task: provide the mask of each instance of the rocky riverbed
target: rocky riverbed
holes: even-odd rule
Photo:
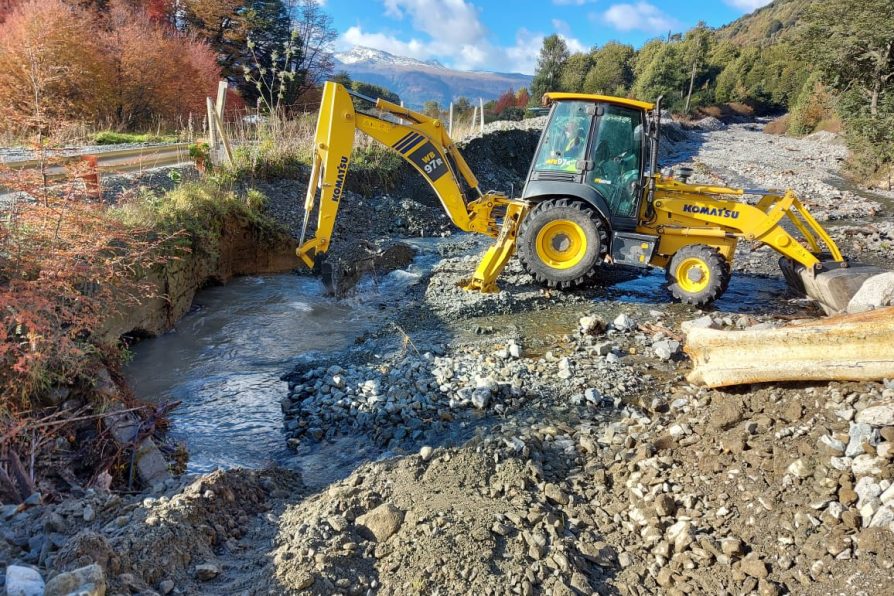
[[[3,508],[0,553],[9,582],[48,582],[46,594],[68,593],[71,586],[117,594],[281,594],[584,594],[883,593],[894,574],[894,382],[761,385],[710,391],[684,381],[690,365],[681,345],[686,325],[744,329],[818,315],[816,307],[786,295],[772,252],[741,247],[729,295],[705,312],[671,303],[659,276],[612,270],[593,288],[567,293],[543,291],[513,263],[501,279],[501,293],[482,297],[457,291],[456,282],[471,271],[484,245],[471,239],[445,244],[440,261],[407,290],[391,321],[360,336],[349,351],[330,352],[283,374],[289,390],[280,400],[285,443],[299,455],[329,444],[371,443],[374,455],[329,484],[302,481],[300,469],[231,470],[171,481],[153,494],[112,496],[99,485],[58,503]],[[833,140],[768,137],[752,124],[726,126],[708,122],[693,130],[677,129],[664,161],[693,163],[698,181],[763,186],[794,184],[815,213],[834,221],[833,234],[862,257],[889,262],[892,233],[886,202],[826,183],[837,173],[843,150]],[[413,235],[450,231],[424,197],[381,198],[347,207],[353,225],[368,221],[366,240],[376,247],[401,233],[376,214],[402,214]]]

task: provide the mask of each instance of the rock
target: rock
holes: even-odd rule
[[[695,319],[681,323],[681,329],[683,333],[688,333],[690,330],[698,328],[703,329],[717,329],[718,326],[710,315],[706,315]]]
[[[348,522],[344,516],[340,515],[333,515],[326,518],[327,524],[337,533],[341,533],[345,531],[348,527]]]
[[[857,503],[859,507],[872,502],[881,495],[882,489],[878,482],[872,476],[864,476],[858,480],[853,489],[858,499]]]
[[[683,552],[693,541],[691,522],[680,520],[668,527],[665,534],[669,542],[673,542],[676,553]]]
[[[825,455],[829,455],[840,456],[844,454],[846,446],[843,442],[836,439],[829,435],[822,435],[817,443],[821,451]]]
[[[102,567],[97,564],[93,564],[68,572],[57,575],[47,583],[45,596],[63,596],[74,594],[81,596],[104,596],[107,588],[105,575]]]
[[[45,583],[39,572],[31,568],[17,565],[9,565],[6,570],[5,583],[7,596],[43,596],[45,589]]]
[[[881,527],[890,529],[894,532],[894,509],[889,505],[885,505],[878,509],[873,516],[871,521],[868,525],[871,527]]]
[[[508,348],[508,352],[511,357],[517,359],[521,357],[521,347],[515,343],[511,343]]]
[[[885,462],[884,459],[868,454],[862,454],[853,459],[851,470],[856,477],[872,475],[879,475]]]
[[[606,356],[608,355],[613,351],[614,343],[610,341],[595,343],[594,350],[597,354],[601,356]]]
[[[596,315],[590,315],[579,318],[579,330],[582,335],[595,335],[600,334],[606,330],[606,322]]]
[[[880,501],[884,504],[888,504],[894,501],[894,484],[890,486],[880,494]]]
[[[662,517],[675,515],[677,508],[675,500],[669,494],[660,494],[655,501],[655,509],[657,514]]]
[[[742,572],[749,576],[759,579],[765,579],[769,576],[769,571],[766,564],[755,555],[752,554],[741,560],[741,568]]]
[[[362,528],[378,542],[383,542],[395,534],[400,528],[403,522],[404,516],[404,512],[389,503],[381,505],[361,516],[357,518],[355,523]]]
[[[658,358],[665,361],[670,360],[679,352],[680,346],[680,341],[665,339],[653,343],[652,348]]]
[[[799,478],[806,478],[812,475],[812,467],[801,459],[797,459],[788,466],[787,473],[795,476]]]
[[[544,487],[544,493],[547,499],[552,502],[559,505],[566,505],[569,501],[569,497],[557,485],[548,482]]]
[[[208,581],[214,579],[221,573],[221,569],[217,564],[211,563],[207,563],[196,565],[194,576],[201,581]]]
[[[419,454],[420,458],[424,461],[428,461],[431,457],[433,452],[433,447],[426,445],[420,449]]]
[[[96,516],[95,511],[91,505],[87,504],[83,509],[82,516],[85,522],[92,522]]]
[[[159,590],[163,596],[165,596],[173,591],[175,587],[174,581],[170,580],[164,580],[159,583]]]
[[[855,423],[851,422],[849,430],[849,441],[844,454],[848,457],[853,457],[864,453],[863,442],[871,442],[872,432],[872,426],[866,423]]]
[[[727,398],[713,414],[709,421],[710,426],[719,430],[727,430],[739,423],[742,419],[744,414],[742,405]]]
[[[615,329],[621,331],[630,331],[636,329],[637,325],[636,321],[626,314],[622,313],[616,317],[612,324]]]
[[[866,408],[858,412],[855,419],[857,423],[865,423],[873,426],[880,427],[894,426],[894,404],[889,405],[879,405]]]
[[[721,552],[728,556],[742,556],[744,553],[744,545],[741,539],[735,538],[725,538],[720,541]]]
[[[491,391],[486,388],[476,388],[472,393],[470,400],[473,406],[478,409],[485,409],[489,404],[491,396]]]
[[[859,313],[894,304],[894,272],[885,272],[871,277],[864,281],[858,292],[852,297],[847,306],[847,313]]]

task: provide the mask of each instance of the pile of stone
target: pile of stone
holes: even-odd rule
[[[611,336],[603,335],[607,326],[596,317],[587,317],[570,353],[564,357],[548,352],[540,358],[523,358],[523,347],[515,340],[488,346],[463,346],[443,356],[428,352],[420,354],[409,348],[401,354],[383,361],[345,366],[334,365],[298,371],[289,377],[289,394],[282,402],[290,444],[296,446],[307,440],[319,441],[349,434],[369,434],[376,444],[390,447],[414,445],[443,433],[453,421],[473,418],[478,411],[506,414],[538,400],[589,402],[595,407],[606,401],[613,403],[616,395],[633,392],[647,379],[640,376],[624,365],[625,352],[613,338],[636,331],[636,324],[628,315],[620,315],[609,329]],[[678,341],[659,335],[654,338],[653,348],[660,358],[668,360],[678,353],[680,345]]]

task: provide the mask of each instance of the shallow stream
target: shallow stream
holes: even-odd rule
[[[279,378],[301,362],[350,347],[358,337],[380,325],[388,316],[387,303],[397,300],[438,256],[430,250],[433,242],[414,242],[422,252],[407,271],[396,271],[377,281],[366,277],[358,287],[357,297],[339,301],[324,295],[324,288],[319,279],[291,274],[240,278],[226,285],[204,289],[197,296],[192,310],[168,334],[138,343],[124,373],[138,398],[153,403],[182,401],[172,415],[172,438],[186,443],[190,454],[189,471],[201,472],[236,466],[259,467],[272,462],[300,465],[310,475],[328,476],[341,458],[347,463],[363,456],[363,446],[352,444],[350,449],[335,445],[299,462],[285,446],[280,401],[287,396],[287,384]]]

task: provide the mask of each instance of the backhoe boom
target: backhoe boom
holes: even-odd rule
[[[498,238],[495,247],[487,252],[481,265],[466,288],[489,292],[496,291],[495,280],[513,253],[519,225],[527,209],[527,203],[510,199],[502,194],[481,192],[476,178],[439,120],[381,99],[375,101],[376,114],[356,111],[349,92],[339,83],[326,82],[324,88],[314,142],[312,168],[305,203],[305,216],[297,256],[311,268],[317,258],[328,251],[340,202],[344,194],[356,130],[363,133],[395,151],[419,172],[433,188],[448,216],[459,229]],[[306,239],[308,221],[315,206],[319,210],[314,238]],[[495,212],[497,208],[506,209],[501,223],[496,221]],[[319,206],[315,202],[319,190]]]

